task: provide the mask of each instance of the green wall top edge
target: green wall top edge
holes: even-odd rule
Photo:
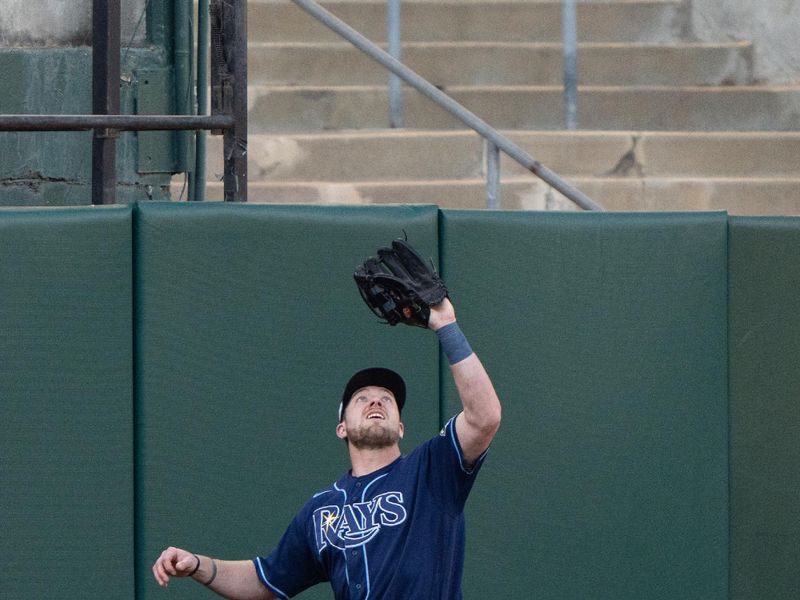
[[[745,226],[773,229],[795,229],[800,227],[800,216],[730,216],[729,221],[732,226]]]
[[[107,218],[115,213],[124,216],[130,215],[134,209],[128,204],[116,204],[114,205],[58,206],[0,206],[0,223],[9,220],[49,218],[55,217],[66,218],[74,217],[76,219]]]
[[[730,219],[729,215],[726,210],[714,211],[648,211],[626,212],[583,212],[561,211],[489,211],[481,209],[449,209],[443,208],[439,210],[443,218],[452,217],[489,220],[498,219],[506,220],[510,219],[523,221],[534,220],[562,220],[571,222],[583,220],[602,221],[608,220],[615,221],[627,220],[637,222],[656,221],[661,222],[669,220],[694,221],[723,220]]]
[[[312,216],[317,220],[321,218],[373,218],[377,220],[419,218],[429,219],[439,211],[437,205],[327,205],[323,207],[311,204],[264,204],[213,202],[187,202],[150,201],[137,203],[137,209],[145,218],[149,215],[167,216],[171,214],[175,216],[190,214],[208,216],[243,214],[263,215],[271,218],[284,216],[294,218],[307,215]],[[402,231],[398,231],[398,236],[402,235]]]

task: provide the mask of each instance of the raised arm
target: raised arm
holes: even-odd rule
[[[259,580],[253,562],[249,560],[235,561],[223,561],[192,553],[179,548],[170,547],[164,550],[152,567],[153,574],[159,585],[166,588],[171,577],[189,577],[203,584],[222,597],[231,600],[273,600],[277,598]]]
[[[441,303],[431,308],[429,327],[437,333],[444,351],[448,358],[456,387],[463,406],[463,412],[458,415],[456,422],[456,430],[462,450],[464,459],[468,464],[472,465],[489,446],[500,425],[501,417],[501,405],[492,383],[480,360],[471,349],[457,323],[454,308],[449,299],[445,298]]]

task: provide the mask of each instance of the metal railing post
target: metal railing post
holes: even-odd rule
[[[232,114],[235,126],[224,131],[224,158],[223,193],[225,201],[247,201],[247,0],[211,0],[211,50],[214,54],[211,72],[212,114]]]
[[[202,116],[208,114],[208,61],[209,37],[209,0],[198,0],[198,19],[197,56],[196,60],[197,68],[196,94],[197,100],[197,115]],[[202,130],[196,132],[195,145],[195,190],[194,197],[190,196],[189,200],[198,201],[205,201],[206,171],[206,132]]]
[[[501,207],[500,170],[500,149],[493,143],[484,138],[484,152],[486,160],[486,186],[487,202],[486,204],[488,209],[498,209]]]
[[[226,201],[247,201],[247,184],[248,166],[247,145],[248,109],[247,68],[247,0],[234,0],[232,16],[225,29],[233,34],[230,50],[233,56],[232,73],[233,77],[232,102],[231,108],[235,123],[234,127],[225,132],[225,172],[224,193]]]
[[[562,27],[564,63],[564,110],[565,128],[572,130],[577,129],[577,21],[575,0],[563,0],[563,6]]]
[[[120,0],[93,0],[92,13],[93,24],[92,57],[92,112],[96,115],[118,115],[120,111],[120,53],[121,33]],[[93,133],[92,150],[92,204],[114,204],[116,200],[116,145],[117,131],[107,128],[96,128]]]
[[[400,4],[401,0],[388,0],[387,9],[387,37],[389,54],[394,58],[399,61],[401,60],[401,11]],[[389,99],[390,127],[395,128],[400,128],[404,127],[404,121],[402,95],[402,83],[399,77],[392,73],[389,74]]]
[[[190,0],[175,0],[173,7],[174,31],[173,51],[175,96],[175,114],[186,115],[192,114],[193,87],[192,82],[192,60],[191,56],[192,44],[191,7]],[[178,131],[176,135],[176,163],[179,171],[191,171],[188,158],[191,133],[187,131]]]

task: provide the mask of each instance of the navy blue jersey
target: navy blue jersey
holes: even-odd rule
[[[292,521],[278,545],[269,556],[254,559],[257,573],[263,584],[280,598],[289,598],[318,583],[329,581],[337,600],[435,600],[460,600],[464,552],[464,506],[485,454],[470,468],[465,467],[453,417],[440,434],[380,470],[361,477],[354,477],[348,472],[329,488],[313,496]]]

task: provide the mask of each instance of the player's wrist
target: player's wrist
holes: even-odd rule
[[[192,571],[188,573],[187,577],[192,577],[196,574],[200,567],[201,561],[200,562],[200,557],[196,554],[192,554],[196,560],[196,564]]]
[[[465,359],[473,353],[473,352],[465,336],[456,321],[452,321],[435,330],[437,336],[440,342],[441,347],[448,360],[449,364],[453,365]]]
[[[437,331],[443,327],[457,321],[454,308],[448,298],[444,298],[440,303],[434,306],[430,307],[430,315],[428,325],[433,331]]]
[[[217,573],[217,561],[211,558],[195,555],[198,559],[197,567],[188,575],[193,579],[206,586],[209,586],[216,579]],[[203,558],[207,558],[207,561],[200,560]]]
[[[444,327],[451,324],[456,323],[456,318],[451,319],[431,318],[429,321],[429,328],[435,332],[437,332]],[[433,318],[433,311],[431,314]]]

